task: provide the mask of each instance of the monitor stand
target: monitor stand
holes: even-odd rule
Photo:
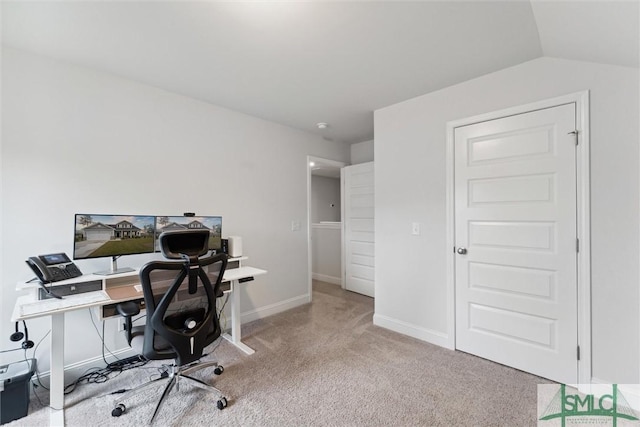
[[[93,273],[96,275],[104,275],[104,276],[122,273],[131,272],[135,271],[135,269],[128,267],[117,268],[117,260],[118,256],[112,256],[111,265],[111,269],[97,272]]]

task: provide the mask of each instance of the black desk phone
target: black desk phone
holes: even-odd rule
[[[41,255],[34,257],[29,257],[26,261],[27,265],[32,269],[40,281],[43,283],[53,282],[77,277],[82,275],[81,271],[78,268],[69,258],[65,253],[54,253],[56,254]]]

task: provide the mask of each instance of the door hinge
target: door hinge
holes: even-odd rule
[[[579,253],[580,249],[580,243],[578,237],[576,240],[576,252]]]
[[[580,358],[580,347],[578,344],[577,349],[577,359],[579,362]]]
[[[571,132],[568,132],[569,135],[574,135],[575,137],[575,145],[577,146],[579,144],[578,135],[578,130],[575,130]]]

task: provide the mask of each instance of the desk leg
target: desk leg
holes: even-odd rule
[[[231,335],[225,334],[222,336],[248,355],[255,353],[253,349],[241,342],[241,323],[240,300],[239,283],[236,279],[231,282],[231,292],[230,296],[231,302]]]
[[[51,314],[50,361],[50,422],[51,426],[64,426],[64,313]]]

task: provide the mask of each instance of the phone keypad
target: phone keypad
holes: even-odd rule
[[[60,264],[53,268],[49,268],[53,276],[52,281],[56,281],[68,279],[77,277],[82,275],[82,274],[76,265],[72,263],[68,264]]]

